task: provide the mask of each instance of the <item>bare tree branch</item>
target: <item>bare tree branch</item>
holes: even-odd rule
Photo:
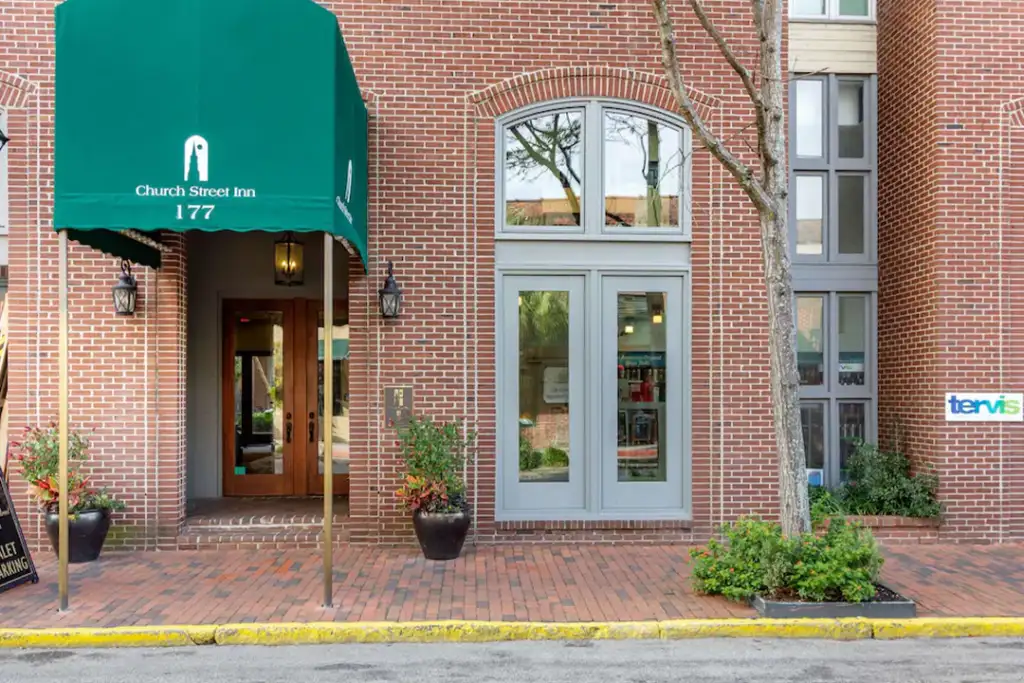
[[[787,165],[784,97],[785,85],[781,51],[783,29],[782,0],[749,0],[759,42],[758,89],[751,97],[756,109],[757,148],[761,174],[758,178],[707,127],[696,111],[686,92],[666,0],[652,0],[661,35],[662,55],[666,75],[681,112],[697,138],[738,182],[757,210],[761,234],[761,252],[768,307],[768,348],[770,375],[769,385],[778,459],[781,526],[784,536],[793,537],[811,530],[808,498],[806,464],[800,409],[800,385],[794,336],[795,326],[788,223],[789,179]],[[707,18],[702,0],[688,0],[688,4],[730,65],[740,74],[749,95],[753,81],[749,71],[740,66],[724,38]]]
[[[754,23],[758,30],[758,35],[759,41],[764,41],[765,39],[762,34],[763,15],[764,5],[764,0],[750,0]]]
[[[757,120],[758,130],[763,130],[764,118],[763,106],[759,89],[755,84],[750,70],[740,63],[734,52],[707,14],[702,0],[689,0],[690,6],[704,29],[713,40],[726,60],[741,79],[744,87],[755,108]],[[755,5],[755,16],[757,12],[756,5],[760,0],[752,0]]]
[[[533,148],[519,131],[517,126],[512,126],[510,130],[530,157],[550,171],[559,180],[577,225],[579,225],[581,216],[579,200],[575,193],[567,176],[558,168],[554,161],[550,161]]]
[[[673,28],[666,0],[652,0],[660,31],[663,63],[670,82],[670,87],[676,98],[681,114],[700,141],[737,181],[741,187],[760,210],[772,207],[771,198],[766,192],[752,169],[742,162],[726,148],[702,119],[686,92],[686,88],[678,67],[678,59]]]

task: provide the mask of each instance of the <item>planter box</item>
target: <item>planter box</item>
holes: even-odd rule
[[[855,603],[847,602],[789,602],[768,600],[757,595],[750,603],[761,616],[769,618],[910,618],[916,617],[916,604],[911,600],[897,594],[889,589],[884,589],[890,592],[898,599],[893,601],[872,601]]]

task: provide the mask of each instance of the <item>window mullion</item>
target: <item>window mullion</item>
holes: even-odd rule
[[[603,139],[603,108],[600,102],[593,101],[586,104],[583,135],[584,141],[583,178],[584,208],[584,233],[590,236],[599,235],[603,229],[604,219],[604,206]]]

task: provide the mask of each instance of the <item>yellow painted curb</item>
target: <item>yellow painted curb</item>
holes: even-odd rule
[[[662,637],[669,640],[715,637],[746,638],[811,638],[841,640],[871,639],[872,629],[870,621],[863,619],[694,619],[661,622]]]
[[[890,620],[880,619],[873,620],[873,636],[877,639],[920,638],[1000,637],[1024,637],[1024,618],[1010,617],[975,617],[973,618],[936,618],[894,619]]]
[[[444,642],[485,642],[531,640],[567,640],[656,639],[662,634],[658,622],[560,623],[458,621],[434,622],[365,622],[343,623],[328,622],[299,624],[239,624],[220,626],[214,636],[218,645],[269,645],[347,643]]]
[[[0,648],[62,648],[145,647],[176,647],[200,644],[190,636],[190,632],[201,633],[201,627],[167,626],[148,627],[72,628],[32,629],[0,628]]]
[[[0,629],[0,648],[172,647],[210,645],[286,645],[352,643],[397,643],[537,641],[656,639],[673,640],[717,637],[740,638],[791,638],[845,640],[872,639],[981,637],[1024,637],[1024,618],[820,619],[738,619],[699,619],[635,622],[582,622],[566,623],[467,621],[405,622],[323,622],[301,623],[155,626],[100,628]]]

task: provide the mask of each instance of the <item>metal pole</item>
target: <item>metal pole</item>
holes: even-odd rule
[[[60,230],[59,235],[59,406],[58,412],[59,436],[59,473],[58,477],[59,499],[58,563],[59,611],[66,611],[69,605],[68,586],[69,533],[68,524],[69,505],[68,488],[68,443],[69,439],[68,426],[68,236],[66,230]]]
[[[324,350],[323,369],[323,410],[324,486],[323,555],[324,587],[324,607],[331,607],[333,598],[332,582],[333,578],[333,405],[333,279],[334,272],[333,255],[334,240],[331,234],[324,233],[323,285],[324,289]]]

